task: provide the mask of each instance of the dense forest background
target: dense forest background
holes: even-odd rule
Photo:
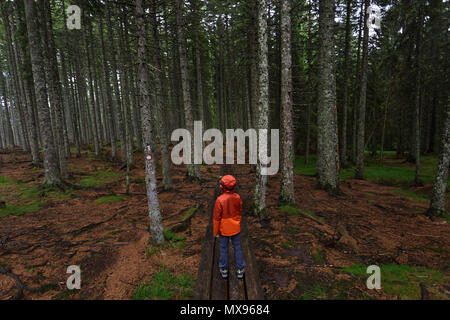
[[[71,156],[73,146],[78,157],[82,146],[90,146],[97,156],[106,151],[112,161],[120,160],[130,168],[134,166],[134,151],[157,152],[156,142],[160,144],[165,189],[171,188],[169,155],[170,133],[177,128],[193,129],[193,120],[202,120],[205,128],[282,128],[282,180],[281,201],[292,202],[293,154],[303,155],[306,164],[311,154],[317,154],[319,184],[331,192],[339,192],[339,170],[356,164],[355,177],[364,179],[364,159],[366,150],[382,164],[385,151],[393,151],[416,165],[415,184],[421,186],[420,155],[442,152],[441,170],[448,164],[448,135],[445,120],[448,113],[448,3],[441,0],[423,1],[279,1],[149,1],[145,2],[89,1],[1,1],[2,26],[0,91],[2,97],[0,130],[2,147],[19,146],[31,154],[33,164],[41,164],[40,151],[44,153],[45,185],[59,185],[68,175],[65,159]],[[258,164],[254,212],[263,215],[266,178],[261,176]],[[198,165],[188,165],[188,176],[200,179]],[[81,29],[68,28],[67,20],[72,21],[77,13]],[[78,5],[82,12],[64,12],[72,4]],[[148,172],[150,177],[155,174],[153,165]],[[381,28],[376,27],[375,19],[381,21]]]

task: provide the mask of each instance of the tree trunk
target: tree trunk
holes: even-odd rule
[[[124,124],[119,87],[117,74],[118,70],[117,65],[116,52],[114,40],[114,35],[110,13],[111,8],[108,2],[106,6],[107,20],[107,25],[109,45],[110,58],[112,75],[112,79],[114,91],[115,103],[112,104],[112,107],[117,120],[117,126],[116,128],[119,135],[119,139],[121,147],[122,162],[126,163],[127,155],[127,150],[126,146]]]
[[[293,143],[292,102],[292,67],[291,44],[291,18],[290,14],[291,8],[291,4],[290,0],[283,0],[281,6],[281,93],[281,114],[282,122],[281,126],[282,130],[282,162],[281,166],[282,172],[282,177],[280,195],[280,200],[282,203],[295,204],[294,189],[294,179],[293,175],[294,157]]]
[[[250,108],[252,117],[251,119],[253,128],[256,128],[258,124],[258,103],[259,99],[258,94],[259,94],[258,83],[258,22],[258,5],[257,1],[250,1],[250,27],[252,31],[250,33],[249,31],[250,37],[249,43],[250,47],[250,88],[251,92],[250,99]]]
[[[36,15],[35,0],[24,0],[28,35],[33,76],[35,87],[35,91],[40,122],[40,127],[43,141],[45,174],[44,179],[44,185],[60,185],[61,183],[59,170],[58,169],[57,156],[54,139],[52,133],[50,114],[48,106],[48,99],[45,80],[45,73],[41,48],[41,44],[39,30],[36,21]]]
[[[195,38],[195,57],[196,79],[196,95],[197,99],[196,99],[198,111],[199,119],[202,121],[203,125],[206,125],[205,121],[203,101],[203,94],[202,71],[201,57],[200,44],[201,17],[199,10],[200,10],[200,0],[196,0],[194,3],[194,7],[193,9],[196,15],[196,21],[197,27],[196,27],[194,36]]]
[[[177,29],[180,64],[181,80],[183,98],[183,102],[185,118],[185,124],[187,129],[190,133],[192,138],[191,148],[192,152],[191,164],[187,164],[187,176],[192,179],[199,180],[200,178],[200,174],[199,165],[194,164],[194,122],[192,110],[190,90],[188,75],[187,57],[186,48],[186,39],[184,29],[185,26],[183,16],[183,0],[176,0],[177,25]]]
[[[450,104],[447,103],[446,107],[445,116],[445,122],[441,139],[441,150],[439,158],[439,162],[437,170],[435,182],[433,188],[430,206],[428,214],[434,216],[441,216],[445,215],[446,211],[445,205],[446,203],[446,191],[448,180],[448,173],[450,162]]]
[[[334,0],[320,0],[319,5],[319,73],[318,96],[318,145],[317,166],[319,178],[319,184],[321,188],[326,190],[331,194],[335,194],[339,192],[339,163],[338,146],[336,96],[334,62],[334,34],[333,30],[334,18]]]
[[[363,43],[362,63],[361,72],[361,81],[359,101],[359,116],[358,123],[357,146],[357,164],[355,174],[355,179],[364,179],[364,164],[365,142],[365,128],[366,106],[368,64],[368,52],[369,30],[367,23],[369,17],[368,12],[368,8],[370,4],[370,0],[365,0],[365,17],[363,23],[364,32]]]
[[[45,25],[42,26],[43,34],[43,38],[46,44],[45,51],[46,56],[47,74],[49,97],[51,106],[55,113],[55,133],[56,131],[55,139],[59,160],[59,167],[62,178],[68,178],[68,173],[66,163],[66,158],[64,144],[64,138],[67,134],[64,129],[64,125],[62,91],[59,75],[56,52],[56,48],[53,35],[53,23],[51,17],[51,12],[49,0],[43,0],[42,12],[45,20]]]
[[[150,231],[153,243],[158,245],[164,243],[164,237],[163,228],[156,186],[157,186],[154,158],[152,156],[153,152],[151,147],[153,138],[152,127],[152,107],[150,103],[149,83],[148,66],[146,61],[147,57],[146,42],[146,29],[144,21],[144,11],[142,5],[142,0],[136,0],[136,20],[138,48],[138,61],[139,79],[140,97],[139,101],[141,110],[141,116],[143,131],[143,138],[145,146],[145,156],[146,178],[147,192],[150,222]]]
[[[313,61],[312,52],[313,51],[312,44],[312,2],[309,6],[307,25],[308,30],[307,39],[307,46],[306,51],[308,63],[308,88],[311,93],[313,92],[312,73],[313,75],[312,68],[313,64],[312,59]],[[309,158],[311,139],[311,121],[313,104],[314,98],[313,100],[312,94],[309,95],[309,100],[307,104],[306,134],[305,151],[305,156],[304,163],[307,164],[309,163]]]
[[[358,108],[358,102],[360,83],[360,76],[361,44],[363,35],[364,21],[365,14],[364,11],[364,0],[360,0],[361,4],[360,5],[360,10],[359,25],[357,51],[356,69],[354,83],[354,95],[353,114],[352,137],[352,161],[355,165],[357,162],[357,149],[358,151],[357,142],[357,130]]]
[[[9,105],[6,82],[4,77],[3,70],[0,69],[0,93],[3,98],[3,103],[5,110],[5,118],[4,120],[2,116],[3,126],[3,131],[5,142],[5,146],[14,146],[14,137],[10,119],[9,114],[9,109],[8,105]]]
[[[342,108],[342,117],[341,140],[341,163],[342,167],[345,167],[347,162],[347,134],[348,106],[349,86],[351,58],[350,55],[350,44],[352,36],[351,32],[352,30],[351,26],[352,4],[352,0],[347,0],[346,25],[345,45],[344,80],[344,92]]]
[[[421,122],[420,120],[421,94],[421,52],[422,40],[423,18],[423,11],[424,9],[422,4],[419,4],[419,9],[417,25],[416,42],[416,68],[415,91],[415,97],[414,120],[414,137],[415,143],[414,147],[415,159],[415,186],[422,186],[423,184],[420,177],[420,164],[421,142],[421,130],[420,126]]]
[[[156,89],[155,100],[156,105],[155,108],[158,120],[158,130],[160,138],[161,157],[162,165],[163,186],[165,190],[169,190],[172,188],[171,173],[171,161],[169,151],[169,139],[167,131],[168,121],[167,107],[167,86],[165,73],[161,64],[160,43],[158,31],[158,22],[156,12],[156,1],[152,0],[152,15],[153,17],[152,21],[153,35],[154,51],[153,55],[154,61],[154,65],[156,69],[155,80],[155,85]]]
[[[113,102],[111,93],[111,89],[109,72],[109,68],[107,60],[105,46],[104,42],[103,27],[103,20],[100,16],[99,21],[100,21],[99,26],[99,32],[101,41],[102,53],[103,66],[104,76],[104,81],[106,100],[105,110],[107,115],[107,122],[110,128],[111,157],[113,161],[117,160],[116,147],[115,140],[116,142],[116,134],[114,117],[113,112]]]
[[[126,27],[127,21],[127,17],[125,11],[121,15],[121,27],[119,33],[120,47],[125,49],[120,50],[119,57],[120,55],[121,66],[122,70],[120,76],[120,80],[122,92],[123,108],[124,112],[125,130],[126,151],[126,155],[127,159],[126,162],[128,168],[134,168],[133,147],[133,135],[132,131],[130,98],[129,85],[128,64],[126,50],[129,46],[128,37],[128,30]]]
[[[258,67],[259,71],[258,78],[259,95],[258,108],[258,128],[259,130],[263,129],[268,130],[269,101],[269,83],[268,60],[268,46],[267,42],[268,36],[267,17],[268,13],[266,0],[258,0]],[[262,175],[262,165],[259,159],[256,168],[256,180],[254,194],[254,214],[263,219],[267,217],[266,200],[266,193],[267,175]],[[259,142],[259,146],[258,151],[267,154],[268,145],[266,140],[266,143]],[[260,141],[261,137],[258,132],[258,138]]]
[[[96,156],[99,156],[101,147],[99,134],[98,123],[96,108],[96,101],[94,91],[94,83],[92,68],[92,60],[90,52],[89,44],[86,33],[84,27],[82,30],[82,34],[87,60],[87,71],[89,91],[90,105],[90,111],[91,119],[94,144],[94,152]],[[88,24],[89,33],[92,29],[92,21],[87,22],[85,17],[85,23],[89,23]],[[91,41],[91,46],[95,45]]]

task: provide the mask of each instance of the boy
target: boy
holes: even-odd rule
[[[237,278],[242,279],[244,275],[245,262],[244,262],[240,240],[240,226],[242,215],[242,201],[239,195],[233,192],[236,185],[236,179],[230,175],[225,175],[220,181],[220,187],[223,193],[216,200],[213,214],[214,224],[214,234],[217,238],[220,233],[220,252],[219,267],[221,275],[224,279],[228,277],[228,252],[229,240],[231,239],[234,248],[237,273]]]

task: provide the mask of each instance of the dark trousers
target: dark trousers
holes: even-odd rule
[[[229,264],[229,244],[230,238],[233,245],[235,256],[236,269],[241,270],[245,268],[245,262],[243,256],[240,239],[241,234],[239,233],[235,235],[230,237],[220,235],[220,251],[219,268],[228,270]]]

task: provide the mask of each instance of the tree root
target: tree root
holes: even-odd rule
[[[16,274],[12,273],[9,267],[4,267],[4,266],[0,264],[0,274],[3,274],[11,278],[15,281],[17,288],[17,292],[9,299],[12,300],[18,300],[22,298],[23,298],[23,294],[25,290],[36,293],[41,293],[46,291],[52,288],[56,288],[58,286],[57,283],[49,283],[42,285],[38,287],[30,287],[24,284]]]
[[[17,291],[15,295],[9,299],[12,300],[19,300],[23,295],[23,291],[25,287],[23,283],[21,281],[18,276],[10,272],[12,270],[6,268],[2,265],[0,263],[0,274],[3,274],[11,278],[15,281],[17,287]]]
[[[89,190],[100,191],[104,191],[110,189],[110,187],[102,187],[84,186],[77,185],[66,181],[63,181],[62,184],[75,190]]]
[[[92,223],[75,230],[65,233],[66,234],[70,234],[73,236],[77,236],[83,233],[100,225],[110,221],[116,217],[118,215],[123,214],[127,212],[127,210],[122,210],[124,211],[119,211],[114,214],[109,218],[105,220],[98,222]]]

